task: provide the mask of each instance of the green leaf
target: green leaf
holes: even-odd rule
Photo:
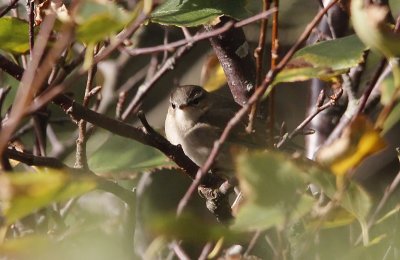
[[[400,121],[400,103],[398,103],[393,109],[386,120],[385,121],[383,128],[382,134],[384,134],[388,131]]]
[[[84,193],[93,189],[97,186],[94,180],[87,177],[75,176],[59,171],[46,169],[35,173],[22,173],[4,174],[0,176],[0,186],[2,191],[0,194],[0,200],[2,204],[3,215],[7,224],[10,224],[19,219],[51,203],[61,201],[84,194]]]
[[[17,18],[5,16],[5,17],[0,18],[0,49],[5,51],[14,53],[19,54],[27,52],[29,49],[29,26],[27,22]]]
[[[136,172],[163,166],[170,166],[171,164],[162,153],[155,149],[137,142],[115,135],[110,135],[107,141],[90,157],[89,162],[90,169],[98,173],[113,172],[132,171]]]
[[[237,165],[238,177],[241,189],[246,200],[244,204],[239,211],[233,228],[240,230],[249,230],[266,229],[272,226],[280,225],[288,221],[295,221],[310,211],[314,201],[305,195],[308,177],[305,171],[291,160],[282,154],[269,152],[265,153],[258,152],[249,154],[242,153],[237,159]]]
[[[7,256],[11,259],[39,259],[34,256],[36,256],[52,246],[51,242],[45,236],[33,235],[29,235],[31,236],[26,236],[15,239],[6,240],[0,244],[0,251],[3,257]]]
[[[218,17],[224,15],[239,19],[243,18],[248,13],[245,8],[246,0],[171,0],[167,0],[152,13],[151,17],[151,21],[157,23],[168,25],[185,26],[190,27],[210,23]]]
[[[377,50],[388,58],[400,56],[400,35],[394,32],[392,27],[389,26],[386,22],[386,16],[390,11],[388,7],[370,4],[362,0],[353,0],[351,3],[351,15],[353,27],[357,34],[364,43],[366,45],[375,50]]]
[[[324,80],[330,79],[334,76],[339,75],[363,61],[363,52],[366,48],[356,35],[349,36],[333,40],[321,42],[304,48],[296,52],[294,56],[288,64],[277,76],[273,84],[284,82],[304,81],[313,78],[318,78]]]
[[[360,186],[354,182],[350,182],[346,188],[339,202],[340,206],[344,208],[359,220],[365,220],[371,208],[372,204],[371,198],[367,192]],[[310,181],[314,184],[322,188],[324,192],[328,197],[333,198],[337,194],[336,179],[333,174],[329,174],[320,169],[315,167],[310,169]]]
[[[112,2],[108,2],[102,3],[94,1],[84,1],[81,7],[77,16],[76,21],[78,22],[77,35],[77,39],[85,43],[96,43],[106,38],[115,34],[123,28],[130,20],[131,16]]]

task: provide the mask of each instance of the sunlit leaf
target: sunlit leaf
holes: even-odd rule
[[[183,26],[196,26],[212,22],[216,18],[222,15],[226,15],[238,19],[242,18],[249,13],[245,8],[246,0],[237,0],[233,1],[229,0],[220,0],[216,1],[212,0],[167,0],[152,13],[151,17],[151,21],[161,24]]]
[[[353,26],[357,34],[366,45],[374,49],[379,51],[387,57],[391,57],[400,56],[400,35],[393,32],[393,28],[388,25],[385,20],[390,11],[388,7],[375,4],[369,4],[362,0],[353,0],[351,3],[351,15]]]
[[[27,52],[29,49],[29,27],[27,22],[17,18],[5,16],[5,17],[0,18],[0,49],[10,52],[19,54]]]
[[[3,215],[7,224],[9,224],[51,203],[61,201],[78,196],[96,187],[96,183],[93,179],[86,177],[73,176],[66,173],[54,170],[42,170],[36,173],[14,173],[0,176],[0,185],[1,189],[0,198],[2,205]]]
[[[81,41],[87,43],[96,43],[110,36],[115,34],[123,28],[130,20],[131,16],[115,4],[111,2],[91,1],[84,1],[81,6],[77,15],[76,20],[78,23],[77,34],[77,38]]]
[[[328,41],[324,41],[304,48],[299,50],[285,68],[277,76],[274,83],[285,82],[303,81],[313,78],[318,78],[324,80],[331,80],[335,76],[341,74],[347,70],[363,61],[363,52],[366,48],[358,38],[357,36],[353,35]]]
[[[204,89],[205,89],[210,92],[214,91],[226,84],[226,77],[224,71],[217,58],[215,55],[213,55],[209,57],[208,58],[204,64],[203,64],[201,76],[201,81]]]
[[[356,167],[367,157],[382,150],[385,146],[385,141],[380,137],[379,132],[374,129],[372,124],[363,117],[358,117],[344,130],[342,135],[331,144],[320,149],[317,155],[317,160],[321,163],[329,166],[335,175],[343,175]]]
[[[131,171],[136,172],[157,167],[172,165],[162,153],[155,149],[137,142],[115,135],[110,135],[106,142],[92,155],[90,156],[89,165],[92,170],[99,173]]]

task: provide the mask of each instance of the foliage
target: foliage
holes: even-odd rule
[[[353,0],[350,5],[336,8],[344,20],[350,14],[351,29],[333,19],[326,19],[313,26],[306,26],[297,19],[299,4],[311,7],[302,15],[311,21],[319,4],[299,0],[290,7],[281,6],[272,26],[280,34],[291,29],[290,24],[308,33],[308,46],[295,45],[283,37],[269,40],[269,29],[259,66],[253,72],[251,65],[238,72],[234,62],[247,64],[242,56],[253,58],[252,50],[263,35],[259,30],[257,14],[262,11],[261,1],[200,0],[122,1],[88,0],[65,3],[49,0],[26,8],[20,3],[11,7],[9,1],[0,1],[0,117],[0,255],[6,259],[131,259],[137,257],[148,259],[163,259],[174,254],[182,258],[225,259],[389,259],[399,252],[398,220],[399,214],[398,187],[399,156],[400,94],[400,35],[390,16],[399,5],[380,6],[360,0]],[[194,84],[201,80],[205,89],[226,94],[226,83],[234,96],[241,92],[237,88],[251,86],[255,74],[259,80],[257,106],[241,108],[256,111],[253,131],[242,131],[247,113],[233,130],[233,137],[250,138],[251,147],[225,147],[232,139],[222,142],[224,156],[232,155],[234,178],[214,167],[200,180],[199,197],[195,191],[189,199],[185,196],[197,174],[197,167],[183,152],[181,147],[170,144],[162,135],[168,94],[174,84]],[[213,32],[215,28],[223,29],[235,36],[227,39]],[[244,34],[248,41],[235,49],[231,45]],[[241,76],[244,82],[231,82],[230,73]],[[314,83],[320,80],[327,86],[321,93]],[[208,38],[213,38],[212,47],[215,53],[210,55]],[[280,48],[276,53],[270,42],[279,43]],[[269,128],[265,137],[258,125]],[[311,115],[305,119],[304,109]],[[277,132],[274,125],[283,125]],[[312,101],[305,106],[308,95]],[[310,139],[303,145],[305,135]]]

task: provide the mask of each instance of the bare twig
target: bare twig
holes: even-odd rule
[[[170,246],[171,248],[174,252],[177,257],[181,260],[190,260],[190,259],[186,253],[180,245],[175,239],[171,244]]]
[[[382,197],[374,211],[370,217],[367,224],[367,228],[370,229],[375,223],[378,216],[391,196],[398,187],[400,183],[400,171],[399,171],[396,176],[390,184],[386,189]],[[360,243],[363,237],[361,233],[360,235],[355,243],[356,245]],[[400,159],[400,151],[397,147],[397,151],[399,159]]]
[[[71,172],[76,172],[76,169],[70,168],[57,159],[56,158],[48,157],[37,156],[30,154],[25,153],[9,148],[5,150],[4,155],[9,158],[13,159],[28,165],[49,167],[59,169],[66,169]],[[111,181],[106,180],[90,172],[86,171],[83,173],[86,174],[90,177],[95,179],[98,184],[98,188],[111,193],[115,195],[125,202],[129,205],[132,206],[135,201],[135,193],[126,189],[115,183]]]
[[[343,92],[343,89],[339,89],[339,91],[329,98],[328,102],[324,104],[320,104],[320,98],[317,102],[316,108],[314,112],[307,116],[307,118],[303,120],[303,122],[298,125],[290,134],[284,136],[276,146],[278,149],[281,148],[284,143],[289,140],[298,135],[304,128],[307,124],[311,122],[311,120],[321,112],[330,107],[335,105],[341,96]],[[320,92],[323,93],[323,91]]]
[[[185,39],[179,40],[168,44],[164,44],[152,47],[138,48],[133,49],[129,48],[124,48],[130,55],[134,56],[146,54],[153,53],[168,51],[172,51],[177,48],[184,45],[189,44],[193,44],[199,41],[211,38],[223,33],[233,28],[238,28],[249,24],[259,20],[265,19],[273,13],[276,9],[271,9],[236,23],[232,21],[225,24],[222,27],[214,29],[215,30],[194,34],[196,35],[190,37],[186,36]]]
[[[259,86],[261,84],[263,72],[263,66],[264,50],[266,38],[267,30],[268,20],[267,18],[263,20],[262,19],[259,31],[259,35],[258,44],[255,50],[254,51],[255,62],[256,66],[256,86]],[[251,134],[253,128],[254,120],[257,110],[257,104],[254,104],[251,109],[250,113],[249,114],[249,122],[246,131]],[[263,6],[263,11],[269,10],[270,6],[270,0],[262,0]]]
[[[19,66],[11,61],[7,59],[7,58],[0,54],[0,69],[12,76],[16,79],[19,80],[21,80],[24,72],[24,69]]]
[[[254,234],[251,239],[249,243],[245,252],[244,251],[244,256],[248,256],[249,255],[251,251],[254,247],[261,234],[261,231],[258,230],[254,232]]]
[[[33,51],[33,55],[32,60],[29,67],[24,74],[13,105],[9,118],[5,124],[0,136],[0,155],[7,145],[9,139],[21,118],[23,117],[23,113],[25,108],[33,97],[36,91],[40,88],[43,81],[40,81],[39,78],[43,80],[44,76],[34,77],[37,73],[37,69],[45,48],[56,18],[55,14],[49,14],[45,19],[40,30],[38,38],[40,38]],[[52,64],[47,64],[44,66],[52,66]],[[46,74],[46,71],[41,71],[41,73]]]
[[[400,172],[398,172],[396,176],[392,182],[385,191],[384,195],[383,196],[375,210],[371,216],[368,222],[368,228],[372,227],[372,226],[375,222],[377,217],[390,197],[397,188],[400,182]]]
[[[76,120],[84,119],[84,120],[118,135],[135,140],[158,149],[165,154],[179,166],[190,178],[194,179],[198,168],[184,153],[181,147],[172,145],[162,136],[153,130],[149,131],[152,128],[148,125],[145,129],[136,128],[128,124],[110,118],[86,108],[64,95],[59,95],[64,88],[61,84],[47,91],[45,99],[48,102],[53,100],[55,104],[59,105],[65,112]],[[8,73],[18,80],[24,74],[24,70],[17,65],[10,62],[2,56],[0,54],[0,68],[4,70],[3,66],[9,65],[10,63],[14,65],[14,68]],[[35,104],[26,110],[29,112],[34,112],[36,107]],[[46,102],[42,100],[41,104]]]
[[[141,102],[151,89],[156,81],[166,72],[174,67],[176,60],[183,56],[193,45],[187,45],[182,47],[181,47],[169,58],[165,62],[152,78],[144,83],[139,87],[137,92],[135,96],[126,109],[122,115],[122,120],[126,120],[129,116],[140,108]]]
[[[78,125],[78,137],[76,141],[76,158],[74,167],[81,169],[88,169],[88,166],[86,150],[87,136],[86,137],[87,127],[87,122],[84,120],[79,120]],[[92,90],[94,77],[96,73],[97,67],[96,65],[92,65],[88,72],[86,86],[82,106],[87,108],[89,104],[89,100],[91,96],[91,92]]]
[[[35,16],[34,12],[35,6],[34,0],[28,0],[27,6],[28,4],[28,8],[29,34],[29,38],[30,56],[30,60],[34,59],[33,58],[34,40],[35,37],[34,32],[34,24],[35,24],[34,20]]]
[[[202,250],[202,251],[199,257],[198,256],[198,260],[204,260],[208,259],[208,256],[212,249],[213,244],[211,242],[207,242],[209,243],[206,243]]]
[[[249,99],[247,104],[242,107],[228,123],[225,128],[219,139],[215,141],[213,148],[208,157],[205,163],[198,171],[194,180],[184,196],[184,198],[190,197],[196,189],[192,187],[197,187],[201,183],[201,179],[207,174],[220,150],[222,145],[229,136],[230,133],[236,124],[238,124],[240,121],[246,114],[253,104],[257,102],[264,94],[275,78],[278,73],[283,69],[292,57],[298,48],[305,42],[315,26],[317,25],[323,16],[330,8],[336,4],[340,0],[333,0],[328,6],[321,10],[307,26],[305,30],[296,42],[286,54],[276,67],[274,70],[270,70],[267,74],[262,84],[254,93]],[[181,205],[181,211],[187,205],[183,202]],[[186,202],[188,201],[186,198]]]
[[[5,9],[1,8],[0,9],[4,9],[0,11],[0,18],[4,16],[6,14],[12,9],[16,7],[19,0],[13,0],[5,7],[3,8]]]
[[[6,86],[8,87],[0,88],[0,123],[1,121],[1,114],[3,106],[4,101],[7,95],[10,91],[11,90],[11,86]],[[0,124],[0,130],[1,128],[1,122]]]
[[[134,34],[139,28],[142,24],[148,17],[145,13],[140,13],[139,15],[133,23],[127,28],[119,34],[117,36],[115,40],[110,43],[107,47],[99,51],[99,53],[94,57],[93,64],[95,64],[99,62],[107,57],[124,42],[124,40],[128,38]]]
[[[386,59],[382,59],[379,64],[378,67],[375,72],[367,87],[362,96],[360,99],[358,108],[356,114],[357,115],[361,115],[361,114],[364,110],[367,103],[369,97],[372,91],[376,86],[376,84],[382,73],[385,67],[386,63]]]
[[[279,19],[279,12],[274,13],[272,26],[271,45],[271,69],[275,69],[276,65],[277,65],[279,56],[278,57],[279,43],[278,33]],[[267,118],[268,140],[271,148],[274,144],[274,140],[275,110],[275,89],[272,89],[270,94],[268,98],[268,116]],[[273,0],[275,9],[279,10],[279,0]]]

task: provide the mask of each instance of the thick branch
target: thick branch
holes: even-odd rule
[[[235,28],[210,39],[211,44],[226,75],[227,81],[235,101],[242,106],[247,102],[250,95],[254,92],[255,80],[256,77],[255,72],[255,64],[243,31],[241,28]],[[210,31],[219,28],[232,21],[232,19],[227,17],[222,17],[220,23],[215,26],[205,26],[206,31]]]

